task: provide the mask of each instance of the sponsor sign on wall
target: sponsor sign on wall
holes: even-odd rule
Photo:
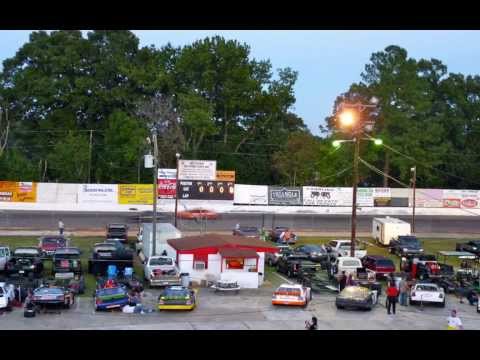
[[[367,207],[374,206],[374,189],[372,188],[358,188],[357,191],[357,205],[360,206],[365,206]]]
[[[205,181],[216,181],[216,161],[194,160],[179,160],[179,180]]]
[[[117,204],[118,198],[118,186],[110,184],[80,184],[78,187],[78,203],[104,203]]]
[[[476,190],[443,190],[443,207],[450,208],[478,208],[480,199],[480,191]]]
[[[268,205],[281,205],[300,206],[303,204],[302,197],[302,187],[268,187]]]
[[[31,182],[18,182],[4,181],[0,181],[0,202],[36,202],[37,196],[37,183]]]
[[[159,179],[158,182],[158,198],[161,199],[174,199],[176,195],[176,180],[174,179]]]
[[[415,201],[416,207],[433,208],[439,208],[443,207],[443,190],[439,189],[417,189],[415,193]],[[413,199],[410,201],[410,205],[412,205]],[[413,189],[412,194],[408,196],[413,196]]]
[[[153,204],[153,192],[152,185],[142,184],[128,184],[130,185],[123,184],[119,184],[118,187],[118,200],[119,204],[142,204],[149,205]]]
[[[319,187],[303,187],[303,205],[326,206],[351,206],[352,202],[352,188]]]
[[[216,173],[216,181],[222,181],[231,182],[235,182],[235,171],[229,171],[221,170],[217,170]]]
[[[158,179],[176,179],[176,169],[162,168],[163,169],[158,169]]]
[[[206,181],[191,181],[179,180],[179,199],[206,200],[229,200],[233,201],[234,197],[234,182]]]
[[[373,194],[374,206],[390,206],[391,202],[391,189],[389,188],[373,188]]]
[[[234,203],[237,204],[260,205],[268,205],[268,186],[262,185],[249,185],[235,184],[234,193]]]

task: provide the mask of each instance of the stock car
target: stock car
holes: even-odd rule
[[[70,308],[70,306],[74,304],[74,293],[69,289],[64,287],[51,285],[49,286],[42,286],[38,288],[33,291],[33,298],[32,300],[35,305],[43,306],[50,305],[59,305],[65,308]]]
[[[197,303],[197,299],[196,292],[193,290],[183,286],[168,286],[161,292],[158,298],[158,310],[192,310],[196,307]]]
[[[103,310],[107,310],[117,308],[121,308],[129,303],[129,299],[127,291],[124,287],[118,286],[110,288],[98,288],[95,292],[94,296],[95,302],[95,311]]]
[[[11,309],[11,303],[14,301],[15,297],[14,286],[10,284],[4,283],[6,282],[0,282],[0,310],[4,309],[9,310]]]
[[[368,288],[361,286],[346,286],[337,296],[335,302],[337,309],[353,308],[356,309],[372,310],[378,301],[378,295],[376,290],[372,290]]]
[[[410,296],[410,304],[413,305],[418,304],[431,303],[436,304],[442,307],[445,307],[445,293],[443,288],[434,283],[418,283],[411,289]]]
[[[258,228],[257,227],[249,226],[241,226],[239,227],[234,229],[233,231],[233,235],[238,236],[249,237],[253,237],[257,238],[260,236],[260,232]]]
[[[276,290],[273,294],[272,299],[272,305],[276,305],[299,306],[306,307],[312,298],[311,288],[302,285],[296,284],[281,284]]]

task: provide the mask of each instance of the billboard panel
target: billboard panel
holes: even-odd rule
[[[158,179],[176,179],[176,169],[164,168],[160,169],[158,169]]]
[[[31,182],[22,182],[4,181],[0,181],[0,202],[36,202],[37,198],[37,183]]]
[[[351,206],[352,202],[352,188],[319,187],[303,187],[303,205],[326,206]]]
[[[234,197],[234,182],[206,181],[191,181],[179,180],[179,199],[206,200],[229,200],[233,201]]]
[[[281,205],[300,206],[303,204],[302,191],[302,187],[277,187],[270,186],[268,189],[268,205]]]
[[[268,205],[268,186],[264,185],[248,185],[236,184],[234,188],[234,204],[262,205]]]
[[[216,181],[222,181],[231,182],[235,182],[235,171],[229,171],[221,170],[217,170],[216,173]]]
[[[117,204],[118,200],[118,185],[108,184],[80,184],[78,187],[78,203],[100,203]]]
[[[119,184],[118,187],[118,204],[141,204],[149,205],[153,204],[153,192],[152,185],[142,184]]]
[[[196,160],[179,160],[179,180],[204,181],[216,181],[216,161]]]
[[[174,199],[176,195],[176,180],[174,179],[159,179],[158,182],[158,198],[161,199]]]

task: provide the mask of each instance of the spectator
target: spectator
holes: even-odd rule
[[[447,318],[448,324],[447,330],[463,330],[463,325],[461,319],[457,316],[457,312],[455,309],[451,311],[451,316]]]
[[[352,286],[353,284],[353,277],[351,273],[350,273],[347,278],[346,285],[347,286]]]
[[[469,289],[466,296],[469,303],[469,304],[473,306],[474,305],[478,303],[478,296],[475,290],[471,289]]]
[[[59,218],[58,224],[59,234],[62,235],[63,235],[64,231],[64,224],[62,220],[60,219]]]
[[[393,311],[394,316],[396,312],[396,304],[399,291],[396,286],[394,282],[390,282],[386,292],[387,294],[387,314],[391,314],[391,310],[394,310]]]
[[[167,251],[165,250],[164,249],[161,255],[163,256],[167,256]]]
[[[345,288],[347,280],[347,275],[346,277],[345,271],[342,271],[342,274],[339,281],[339,286],[340,292]]]
[[[306,321],[305,324],[305,328],[308,330],[317,330],[317,319],[314,315],[314,318],[313,316],[310,323],[310,321]]]
[[[399,290],[400,294],[399,297],[399,301],[400,305],[405,306],[409,305],[407,303],[408,293],[409,287],[407,282],[405,278],[403,276],[402,278],[399,285]]]

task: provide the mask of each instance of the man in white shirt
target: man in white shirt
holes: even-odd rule
[[[456,310],[452,310],[451,312],[451,316],[447,318],[448,324],[448,330],[463,330],[463,327],[461,319],[458,316],[457,318],[457,314]]]
[[[63,235],[64,231],[64,224],[62,220],[60,219],[58,223],[58,226],[60,235]]]

